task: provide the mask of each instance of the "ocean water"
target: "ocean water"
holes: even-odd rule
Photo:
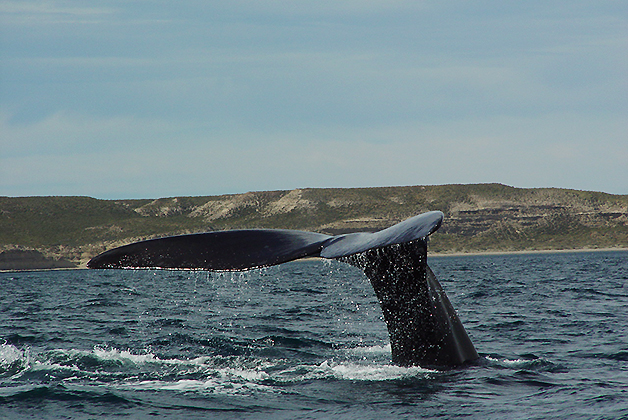
[[[458,369],[438,371],[416,367],[404,368],[391,365],[387,331],[371,286],[360,270],[338,262],[302,261],[241,273],[211,273],[199,271],[83,270],[0,273],[0,419],[178,418],[257,419],[355,418],[366,419],[409,418],[534,419],[556,418],[587,419],[628,418],[628,251],[608,252],[485,256],[429,257],[429,263],[447,292],[481,357],[477,363]]]

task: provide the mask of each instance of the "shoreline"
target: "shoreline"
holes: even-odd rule
[[[568,249],[533,250],[523,250],[501,251],[486,251],[464,252],[430,252],[428,247],[428,256],[433,257],[448,257],[471,256],[482,256],[505,255],[536,254],[568,253],[602,252],[615,252],[628,251],[628,247],[624,248],[618,247],[613,247],[609,248],[590,248]]]
[[[592,248],[570,249],[542,250],[529,250],[507,251],[489,251],[467,252],[428,252],[428,257],[435,258],[486,256],[528,255],[533,254],[554,254],[577,253],[602,252],[628,252],[628,248],[612,247],[614,248]],[[87,270],[86,261],[74,267],[61,267],[39,268],[9,269],[0,269],[0,273],[21,272],[52,271],[81,270]],[[323,260],[325,258],[318,257],[307,257],[288,262],[300,261]]]

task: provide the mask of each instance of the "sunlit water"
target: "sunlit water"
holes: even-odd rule
[[[430,257],[429,263],[441,281],[482,358],[472,366],[446,371],[392,366],[387,332],[371,287],[360,270],[337,262],[303,261],[251,272],[222,274],[192,271],[67,271],[0,273],[0,418],[225,418],[449,418],[460,416],[482,419],[576,418],[620,418],[628,416],[628,252],[612,252],[459,257]]]

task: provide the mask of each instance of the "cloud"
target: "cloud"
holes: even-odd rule
[[[133,198],[184,195],[200,195],[306,187],[353,187],[424,184],[487,182],[498,181],[517,186],[554,186],[611,191],[621,191],[627,187],[628,170],[622,163],[628,160],[628,146],[617,147],[628,127],[601,120],[594,124],[580,120],[577,115],[549,115],[543,119],[525,119],[497,118],[461,121],[445,129],[437,124],[400,125],[359,130],[343,127],[333,127],[316,131],[241,131],[208,132],[193,130],[158,120],[84,120],[79,123],[80,117],[59,115],[28,128],[12,129],[8,143],[21,139],[38,138],[40,143],[23,146],[43,148],[38,154],[13,152],[14,156],[2,158],[0,176],[2,194],[13,195],[35,194],[58,195],[80,194],[108,198]],[[556,131],[553,127],[558,117],[570,130]],[[84,138],[95,139],[86,144],[79,143]]]
[[[84,3],[51,1],[30,1],[5,1],[0,4],[0,22],[7,27],[24,26],[31,27],[39,25],[78,23],[94,23],[101,22],[108,17],[115,13],[115,8],[99,7],[94,6],[88,7]]]
[[[129,197],[211,193],[313,186],[354,186],[457,182],[503,182],[520,186],[563,186],[625,193],[626,130],[624,114],[628,108],[628,67],[626,21],[617,2],[591,1],[538,3],[372,1],[322,2],[237,0],[232,2],[101,2],[93,8],[80,1],[26,1],[0,4],[0,18],[4,25],[0,93],[1,190],[14,195],[47,193]]]
[[[97,152],[114,149],[145,150],[158,133],[162,138],[170,132],[167,123],[159,120],[143,120],[130,117],[96,118],[88,116],[60,112],[37,121],[26,123],[12,123],[9,114],[0,114],[0,131],[2,135],[0,139],[1,157],[5,159],[27,156],[39,156],[48,157],[58,155],[71,156],[78,155],[88,152]]]

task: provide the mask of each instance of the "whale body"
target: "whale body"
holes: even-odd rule
[[[442,212],[433,211],[418,215],[381,231],[354,233],[334,236],[303,231],[272,229],[233,230],[174,236],[138,242],[112,249],[96,256],[88,262],[88,268],[99,269],[138,268],[195,269],[218,271],[244,270],[275,265],[306,257],[318,257],[338,260],[361,268],[370,281],[382,309],[389,334],[393,362],[401,366],[454,367],[478,359],[478,354],[441,285],[427,264],[427,238],[440,227],[444,216]]]

